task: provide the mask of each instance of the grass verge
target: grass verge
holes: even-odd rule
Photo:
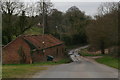
[[[38,65],[34,66],[34,63],[33,65],[29,64],[20,64],[16,65],[10,64],[12,65],[3,65],[3,69],[1,70],[3,70],[2,74],[2,78],[23,78],[31,76],[29,75],[35,75],[33,74],[39,71],[45,70],[48,68],[46,67],[41,67]],[[40,67],[37,67],[38,66]]]
[[[111,67],[119,69],[118,62],[118,58],[117,58],[110,56],[103,56],[103,57],[96,59],[96,61],[102,64],[104,64]]]
[[[39,72],[43,70],[45,70],[49,67],[43,65],[54,65],[66,63],[70,62],[70,59],[62,59],[62,60],[55,62],[45,62],[30,64],[11,64],[3,65],[2,69],[3,73],[2,71],[2,77],[5,78],[28,78],[35,74],[35,73]]]
[[[79,53],[81,56],[85,56],[83,57],[87,56],[91,57],[96,56],[102,56],[102,57],[95,59],[98,63],[104,64],[111,67],[118,69],[120,69],[118,63],[119,65],[119,61],[118,58],[116,58],[106,54],[102,55],[104,54],[92,54],[91,52],[91,54],[86,50],[88,49],[82,49],[82,51],[81,49]]]

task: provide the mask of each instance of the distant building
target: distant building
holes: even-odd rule
[[[47,57],[45,56],[49,55],[53,56],[56,60],[58,60],[62,58],[64,58],[65,52],[64,54],[65,49],[64,44],[63,42],[57,39],[51,35],[50,35],[44,34],[46,35],[26,35],[17,37],[16,39],[9,43],[5,46],[3,48],[3,56],[2,54],[3,58],[3,64],[13,64],[26,63],[30,64],[28,63],[39,62],[46,61],[47,59]]]

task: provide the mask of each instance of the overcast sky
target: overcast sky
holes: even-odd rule
[[[54,6],[54,8],[55,8],[63,12],[67,12],[65,11],[69,9],[67,8],[70,8],[72,6],[77,6],[80,10],[85,12],[85,14],[93,16],[96,14],[97,14],[97,10],[101,3],[102,2],[53,2]]]
[[[44,0],[47,1],[51,1],[54,5],[53,9],[54,8],[55,8],[63,12],[66,12],[66,10],[69,10],[67,9],[73,6],[77,6],[80,10],[85,12],[86,16],[87,15],[93,16],[97,14],[97,10],[101,3],[104,2],[119,2],[119,0],[88,0],[90,1],[86,0]],[[27,2],[36,2],[41,0],[20,0],[18,1]]]
[[[77,6],[80,10],[85,12],[86,15],[89,15],[93,17],[93,16],[97,14],[98,7],[100,6],[102,2],[119,2],[119,0],[88,0],[90,1],[86,0],[50,0],[53,2],[54,6],[54,8],[55,8],[63,12],[67,12],[65,11],[69,9],[67,8],[70,8],[72,6]]]

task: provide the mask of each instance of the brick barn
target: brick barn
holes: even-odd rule
[[[64,43],[61,41],[57,39],[51,35],[46,34],[44,35],[26,35],[17,37],[16,39],[9,43],[5,46],[3,48],[3,55],[2,55],[3,57],[2,62],[3,60],[3,64],[16,64],[25,63],[29,64],[35,62],[39,62],[46,61],[47,59],[47,57],[45,56],[49,55],[53,56],[55,59],[56,60],[60,60],[58,59],[64,58],[65,54],[65,50]]]

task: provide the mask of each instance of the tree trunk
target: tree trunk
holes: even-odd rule
[[[48,22],[47,19],[48,16],[49,15],[45,14],[45,22],[44,26],[45,30],[45,34],[48,34],[49,32]]]
[[[101,48],[101,54],[105,54],[105,52],[104,48]]]
[[[101,47],[100,45],[101,50],[101,54],[105,54],[105,49],[104,42],[105,41],[101,40],[101,45],[100,43]]]

